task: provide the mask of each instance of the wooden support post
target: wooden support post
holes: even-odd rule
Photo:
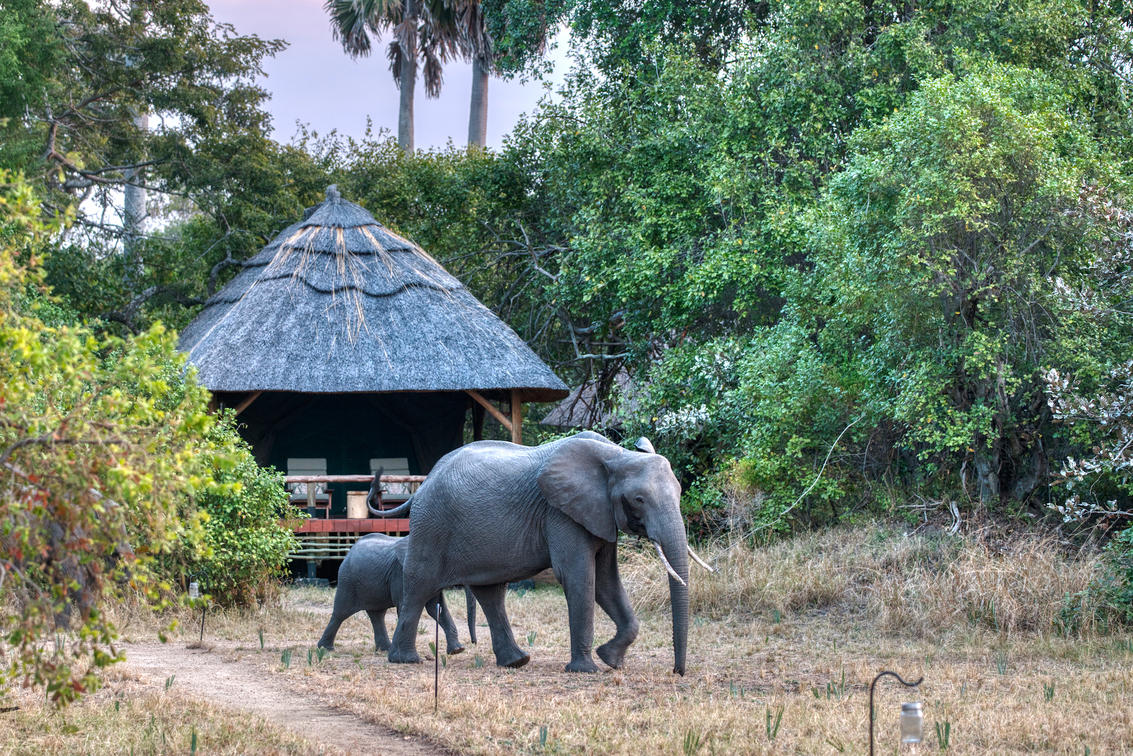
[[[316,510],[315,508],[316,500],[316,484],[312,482],[306,483],[307,491],[307,511],[309,518],[314,519]],[[307,559],[307,577],[313,580],[316,576],[316,562],[312,559]]]
[[[511,395],[511,428],[512,442],[516,444],[522,444],[522,403],[517,390],[512,390]]]
[[[244,411],[249,406],[258,398],[262,395],[263,391],[255,391],[238,404],[234,409],[234,413],[238,415]]]
[[[498,409],[485,398],[475,390],[466,390],[466,393],[470,396],[509,431],[515,438],[515,432],[511,421]]]

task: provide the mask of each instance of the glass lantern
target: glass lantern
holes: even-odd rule
[[[923,723],[922,704],[918,702],[902,703],[900,718],[900,732],[902,744],[912,744],[921,743],[923,738]]]

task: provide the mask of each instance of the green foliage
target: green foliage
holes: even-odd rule
[[[568,4],[570,25],[574,36],[587,44],[587,53],[606,74],[619,73],[625,75],[649,65],[653,60],[653,43],[659,40],[678,40],[703,63],[718,68],[755,19],[764,20],[770,4],[761,0],[720,0],[708,3],[677,3],[655,0],[642,0],[638,2],[612,2],[608,0],[576,0]]]
[[[548,276],[541,295],[567,329],[545,331],[583,355],[583,373],[615,358],[632,366],[638,386],[622,405],[631,433],[647,433],[673,459],[687,486],[704,474],[691,507],[703,510],[700,492],[736,484],[754,494],[757,525],[784,527],[781,515],[807,489],[804,522],[843,517],[848,502],[890,479],[938,490],[967,481],[984,500],[1024,500],[1046,483],[1051,430],[1038,371],[1055,360],[1066,365],[1103,350],[1075,347],[1084,338],[1049,277],[1090,285],[1092,258],[1113,227],[1112,218],[1085,200],[1084,186],[1123,184],[1106,150],[1117,133],[1083,113],[1098,72],[1052,52],[1083,28],[1076,4],[1053,16],[1007,14],[993,30],[1018,42],[1002,48],[1004,58],[1048,70],[974,65],[966,52],[988,41],[975,2],[945,20],[924,9],[879,30],[871,11],[851,2],[777,7],[779,25],[762,28],[724,75],[668,48],[632,81],[575,75],[562,100],[519,129],[506,154],[518,163],[540,165],[538,233],[555,252],[538,260]],[[1125,326],[1112,321],[1085,331],[1112,356],[1124,342]],[[1106,48],[1115,59],[1126,59],[1128,40],[1118,33]],[[829,469],[822,466],[843,432]]]
[[[492,43],[493,65],[498,73],[506,77],[531,74],[537,75],[545,71],[546,64],[542,57],[548,43],[549,37],[553,36],[568,6],[567,0],[482,0],[481,5],[487,31]]]
[[[1047,78],[1020,69],[994,68],[962,79],[947,77],[924,86],[890,119],[855,136],[856,154],[843,172],[832,180],[826,202],[814,219],[815,277],[798,280],[800,309],[819,330],[819,342],[827,353],[844,355],[845,369],[866,378],[862,405],[902,427],[902,441],[931,470],[957,471],[963,459],[973,462],[980,498],[990,502],[1003,492],[1023,500],[1039,485],[1043,421],[1039,369],[1052,335],[1053,292],[1049,276],[1080,269],[1086,261],[1090,220],[1074,214],[1083,184],[1107,177],[1087,139],[1065,116],[1066,102]]]
[[[122,658],[115,644],[116,629],[103,610],[108,602],[137,601],[153,607],[165,606],[185,561],[198,553],[244,580],[267,575],[266,551],[284,548],[264,535],[266,510],[273,497],[264,487],[276,478],[251,468],[247,449],[227,425],[218,426],[207,412],[208,396],[187,371],[172,334],[158,324],[130,339],[99,335],[80,325],[49,325],[35,316],[51,301],[36,263],[57,229],[42,224],[40,208],[26,183],[0,173],[0,358],[0,633],[6,649],[0,687],[15,679],[43,688],[55,702],[65,703],[98,686],[100,670]],[[209,518],[194,505],[199,497],[241,520],[236,532],[256,554],[249,560],[212,531],[207,536],[220,547],[207,555],[206,536]],[[273,515],[268,528],[280,528]]]
[[[1133,527],[1128,527],[1112,539],[1106,548],[1106,557],[1110,574],[1106,591],[1107,603],[1111,606],[1119,621],[1123,622],[1127,625],[1133,625]]]
[[[208,485],[207,461],[217,452],[202,441],[208,423],[205,392],[183,376],[170,334],[156,327],[133,339],[100,338],[82,328],[47,326],[6,296],[0,299],[0,486],[0,598],[4,605],[0,628],[9,651],[0,674],[0,684],[17,677],[44,688],[53,699],[64,703],[97,685],[99,669],[121,658],[114,646],[115,630],[100,610],[104,600],[141,590],[144,599],[160,603],[163,585],[154,579],[152,566],[179,538],[193,538],[200,524],[186,505],[189,494]],[[5,193],[0,271],[7,292],[37,285],[38,271],[28,267],[48,231],[36,219],[38,208],[18,181],[14,190]],[[53,628],[59,640],[53,648],[42,641]]]
[[[234,417],[228,411],[213,427],[209,435],[217,445],[228,447],[233,451],[213,473],[216,485],[197,499],[197,506],[203,514],[204,554],[186,565],[186,571],[199,579],[203,589],[214,599],[225,605],[247,606],[272,597],[285,567],[287,556],[297,545],[294,533],[287,525],[299,516],[289,503],[281,472],[257,465],[250,450],[236,432]]]

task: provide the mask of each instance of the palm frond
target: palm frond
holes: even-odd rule
[[[378,36],[382,31],[401,21],[404,4],[398,0],[326,0],[323,7],[330,17],[333,37],[342,43],[345,51],[353,57],[363,57],[369,55],[372,49],[371,35]]]
[[[397,86],[400,87],[401,69],[403,59],[402,50],[399,42],[395,39],[390,42],[387,48],[387,57],[392,75]]]

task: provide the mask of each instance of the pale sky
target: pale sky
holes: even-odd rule
[[[323,0],[208,0],[215,21],[232,24],[237,33],[288,41],[288,48],[264,64],[266,79],[259,83],[272,95],[266,109],[273,115],[274,136],[278,141],[288,142],[296,131],[296,121],[304,122],[323,135],[335,128],[341,133],[357,137],[364,132],[367,116],[371,116],[375,131],[384,127],[396,138],[398,95],[385,55],[387,39],[378,40],[370,57],[353,60],[332,37],[329,17],[323,9]],[[471,64],[451,60],[444,68],[444,86],[439,99],[426,99],[419,83],[415,97],[415,142],[417,149],[442,148],[450,139],[458,146],[466,145],[471,77]],[[541,82],[504,81],[493,77],[489,83],[488,146],[498,148],[522,112],[531,113],[546,90]],[[560,81],[567,67],[563,50],[553,52],[557,62],[553,80]]]

